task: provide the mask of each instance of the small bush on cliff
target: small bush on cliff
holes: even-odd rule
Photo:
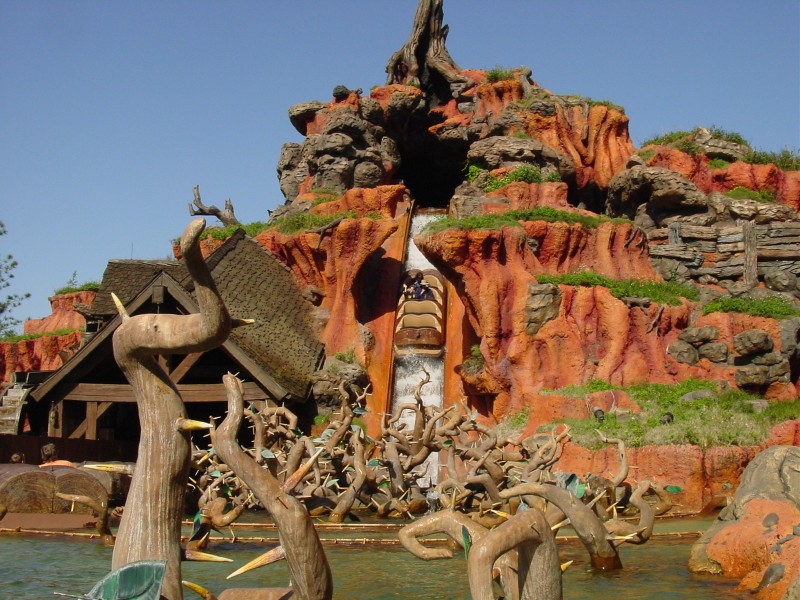
[[[500,215],[496,215],[490,214],[465,217],[456,219],[454,218],[445,218],[439,219],[430,223],[422,230],[421,234],[433,234],[448,230],[459,230],[464,231],[484,229],[490,229],[495,230],[504,227],[521,227],[521,224],[516,220],[504,214]]]
[[[590,108],[596,106],[604,106],[611,110],[614,110],[624,115],[626,110],[620,105],[614,103],[608,100],[598,100],[591,98],[587,97],[585,99],[587,103]]]
[[[642,147],[653,145],[670,145],[683,139],[689,138],[693,135],[691,131],[678,130],[670,132],[658,136],[654,136],[642,142]]]
[[[659,282],[635,279],[616,280],[591,272],[584,271],[557,275],[542,274],[537,276],[537,282],[542,283],[547,283],[589,287],[600,286],[608,288],[613,296],[618,298],[631,297],[647,297],[652,301],[660,304],[679,305],[682,297],[693,301],[699,297],[699,292],[695,287],[673,282]]]
[[[11,333],[0,338],[0,342],[7,342],[12,343],[31,340],[43,337],[67,335],[79,330],[75,329],[68,329],[60,329],[47,332],[28,334],[15,334]]]
[[[630,220],[623,218],[613,218],[602,215],[589,215],[578,213],[558,210],[551,207],[541,206],[530,209],[515,211],[507,211],[507,215],[520,221],[535,221],[539,220],[549,222],[579,223],[585,228],[589,229],[598,227],[601,223],[610,222],[619,224],[624,223],[630,223]]]
[[[471,163],[467,165],[467,180],[471,183],[473,182],[486,170],[475,164]]]
[[[505,80],[510,80],[514,78],[514,71],[515,70],[498,65],[486,72],[486,81],[490,83],[494,83]]]
[[[337,352],[334,354],[334,358],[342,362],[349,364],[353,364],[356,362],[355,355],[355,350],[351,346],[347,351],[341,352]]]
[[[331,215],[318,215],[310,213],[299,212],[282,217],[270,226],[277,228],[279,232],[286,234],[291,234],[312,229],[316,229],[327,225],[340,218],[356,218],[356,213],[352,210],[346,212],[338,213]]]
[[[773,164],[778,168],[785,171],[796,171],[800,170],[800,154],[785,148],[779,152],[773,152],[758,150],[753,150],[747,153],[742,161],[751,164]]]
[[[325,188],[311,190],[314,196],[314,200],[312,205],[316,206],[316,205],[333,201],[338,199],[340,195],[336,190]]]
[[[80,284],[77,281],[77,272],[75,271],[65,285],[55,290],[53,294],[59,295],[84,291],[98,291],[100,287],[100,282],[95,281],[91,281]]]
[[[730,162],[724,159],[718,158],[714,158],[709,161],[709,169],[724,169],[728,168],[731,164]]]
[[[741,186],[737,186],[725,193],[726,196],[735,199],[751,199],[760,202],[773,202],[775,199],[775,193],[772,191],[767,189],[761,190],[754,190]]]
[[[525,427],[527,423],[529,416],[530,411],[529,407],[526,407],[521,410],[508,416],[506,423],[511,429],[519,430]]]
[[[713,125],[709,129],[709,130],[713,138],[740,145],[750,146],[750,144],[742,135],[737,132],[723,129]]]
[[[223,227],[209,227],[204,233],[204,237],[210,237],[217,240],[224,240],[230,237],[239,229],[243,229],[248,236],[253,237],[264,230],[269,226],[263,222],[253,222],[248,224],[240,224]]]
[[[473,344],[471,348],[470,356],[465,359],[462,365],[463,372],[468,375],[476,375],[485,369],[485,359],[478,344]]]
[[[489,192],[496,190],[504,186],[514,182],[538,183],[547,182],[557,182],[561,180],[560,175],[556,172],[552,171],[544,175],[539,167],[535,165],[524,165],[516,168],[500,177],[489,177],[483,187],[484,191]]]
[[[722,297],[711,301],[704,305],[702,311],[704,315],[716,312],[724,312],[741,313],[776,319],[784,319],[800,315],[800,311],[786,298],[780,296],[768,297],[770,298],[757,299],[738,297]]]

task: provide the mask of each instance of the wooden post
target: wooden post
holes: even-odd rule
[[[747,221],[742,224],[743,231],[744,251],[744,274],[743,276],[745,284],[751,287],[755,287],[758,283],[757,260],[757,232],[755,222]]]
[[[96,440],[97,436],[98,402],[86,402],[86,419],[87,427],[85,437],[88,440]]]
[[[681,222],[671,222],[668,227],[668,243],[671,245],[677,245],[682,243],[681,236],[680,237],[681,229]]]

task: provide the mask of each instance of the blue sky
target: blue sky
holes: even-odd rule
[[[8,291],[33,295],[13,313],[18,320],[49,315],[48,297],[76,273],[79,283],[100,279],[109,258],[165,258],[187,221],[193,186],[199,185],[204,202],[220,205],[230,197],[241,222],[266,220],[267,211],[284,202],[274,171],[283,142],[303,140],[288,121],[287,110],[293,103],[328,99],[336,84],[365,89],[385,83],[385,62],[409,37],[416,0],[177,1],[2,0],[0,8],[0,215],[9,233],[0,238],[0,254],[13,254],[19,265]],[[563,2],[448,0],[444,6],[450,54],[462,68],[529,65],[537,82],[554,92],[610,100],[625,107],[634,145],[660,132],[712,125],[740,133],[760,150],[800,149],[800,4],[795,0],[679,0],[670,2],[642,0],[574,0]]]

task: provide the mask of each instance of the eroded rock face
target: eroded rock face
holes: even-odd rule
[[[663,219],[671,214],[692,212],[697,213],[707,212],[707,196],[696,185],[676,171],[659,167],[646,167],[637,165],[618,174],[609,182],[606,203],[606,212],[611,215],[624,216],[635,220],[640,205],[646,205],[646,212],[657,226],[661,226]]]
[[[707,194],[714,192],[727,192],[736,187],[743,187],[754,190],[769,189],[775,192],[777,203],[788,207],[795,211],[800,210],[800,171],[783,171],[774,165],[757,165],[737,161],[722,169],[711,169],[709,156],[702,154],[693,156],[676,149],[660,146],[654,155],[647,162],[648,166],[662,167],[673,170],[690,180],[701,190]]]
[[[302,144],[288,143],[283,146],[277,168],[282,193],[290,202],[300,194],[318,189],[341,193],[355,187],[373,187],[391,182],[400,164],[400,156],[394,140],[386,135],[383,112],[378,102],[370,98],[361,98],[359,90],[336,89],[331,103],[309,102],[293,106],[289,111],[290,120],[300,133],[307,137]]]
[[[717,520],[693,547],[688,568],[694,572],[718,573],[741,581],[741,588],[753,592],[757,598],[795,598],[800,591],[800,527],[800,448],[793,446],[774,446],[758,454],[745,469],[731,505],[722,510]]]
[[[0,368],[3,374],[3,382],[11,382],[15,372],[40,371],[56,370],[61,367],[64,361],[63,356],[70,356],[80,345],[82,341],[82,331],[75,331],[69,334],[56,336],[51,335],[18,342],[0,342]]]
[[[291,269],[301,290],[310,285],[321,291],[322,298],[318,311],[324,312],[325,316],[321,338],[326,345],[328,354],[349,350],[362,339],[356,313],[356,300],[353,292],[355,281],[365,263],[370,257],[396,229],[397,225],[388,219],[375,220],[368,218],[345,219],[327,233],[300,232],[296,234],[281,234],[275,229],[266,230],[253,239],[274,254]],[[355,348],[363,356],[364,347]]]
[[[49,335],[17,342],[0,342],[0,367],[3,382],[12,382],[15,372],[21,372],[58,369],[80,346],[83,340],[82,330],[86,325],[86,318],[75,310],[75,304],[91,305],[97,293],[93,291],[84,291],[52,296],[50,300],[52,314],[45,318],[27,320],[24,324],[24,334],[40,334],[73,328],[75,331],[62,335]]]
[[[24,334],[36,334],[55,331],[63,329],[83,329],[86,325],[86,320],[84,316],[75,310],[75,304],[81,304],[90,307],[96,296],[96,291],[83,291],[57,295],[50,297],[51,315],[40,319],[31,319],[24,322]]]

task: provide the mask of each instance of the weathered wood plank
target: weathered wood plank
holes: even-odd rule
[[[684,244],[672,245],[674,244],[662,244],[658,245],[653,245],[649,247],[649,253],[651,257],[669,258],[673,258],[681,260],[694,261],[700,259],[699,252],[693,249],[689,248]]]
[[[757,246],[757,233],[755,224],[751,222],[746,222],[743,227],[744,241],[744,273],[743,278],[746,285],[753,286],[757,285],[758,281],[757,266],[758,261]]]
[[[88,402],[102,401],[113,402],[135,402],[132,389],[128,384],[113,384],[79,383],[68,393],[64,396],[65,400]],[[185,402],[226,402],[225,387],[221,384],[178,384],[177,387],[182,397]],[[263,400],[271,398],[253,382],[244,382],[244,397],[245,401]]]
[[[759,247],[763,246],[766,247],[783,246],[800,245],[800,236],[787,236],[785,237],[769,237],[759,238]]]
[[[792,222],[784,222],[782,223],[772,223],[767,231],[767,236],[772,237],[784,237],[800,235],[800,223]]]
[[[683,224],[680,230],[680,236],[684,239],[693,239],[716,240],[718,236],[718,232],[716,227],[712,227],[695,225]]]
[[[742,277],[744,270],[743,264],[742,266],[714,267],[701,267],[692,271],[694,276],[709,275],[722,279]]]
[[[744,241],[738,241],[740,242],[724,243],[717,243],[717,250],[722,253],[740,252],[744,251]]]
[[[795,249],[762,249],[758,251],[758,258],[767,260],[772,259],[800,259],[800,247]]]
[[[687,244],[689,248],[694,249],[700,252],[705,253],[713,253],[717,252],[717,245],[715,241],[700,240],[687,240]]]

